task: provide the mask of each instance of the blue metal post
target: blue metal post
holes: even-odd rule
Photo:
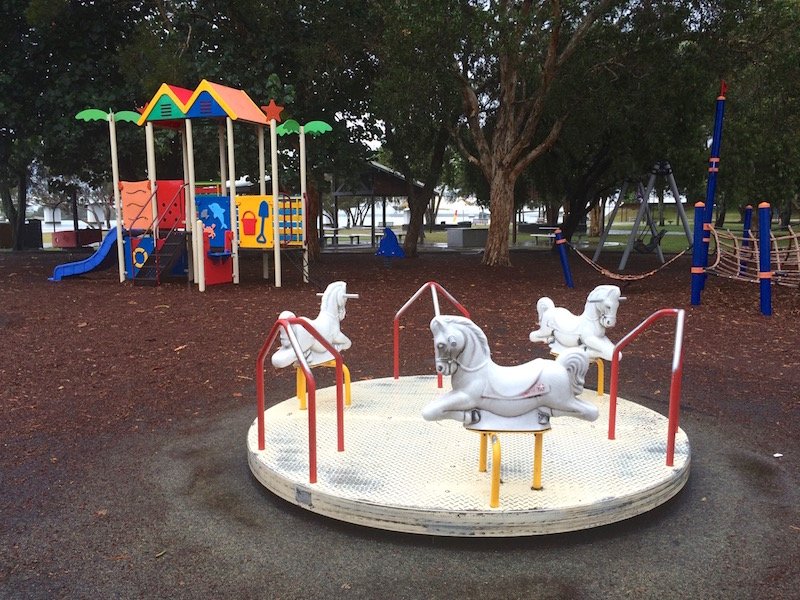
[[[705,274],[705,263],[707,252],[707,244],[704,240],[704,231],[708,231],[704,220],[705,210],[705,205],[702,201],[695,204],[694,217],[694,240],[692,248],[691,289],[691,304],[696,306],[701,304],[701,295],[703,288],[703,281]]]
[[[762,314],[766,316],[772,316],[771,289],[771,280],[772,276],[771,267],[771,237],[770,233],[771,223],[771,215],[770,204],[766,202],[761,202],[758,207],[759,219],[759,272],[760,294],[760,306]]]
[[[705,205],[705,215],[704,219],[706,223],[711,223],[713,216],[717,177],[719,169],[725,101],[725,96],[727,89],[727,85],[722,81],[719,95],[716,102],[715,120],[711,151],[711,155],[709,159],[707,189]],[[708,241],[704,242],[703,266],[706,267],[708,263]]]
[[[555,242],[558,249],[565,280],[565,282],[568,288],[574,288],[574,285],[568,260],[567,253],[566,242],[560,229],[556,229],[554,233],[555,237]]]
[[[752,226],[752,221],[753,209],[751,205],[746,205],[743,220],[743,236],[742,234],[743,243],[742,244],[743,248],[750,248],[752,241],[752,234],[751,230]],[[744,259],[740,263],[740,269],[739,274],[744,275],[747,269],[748,264]]]

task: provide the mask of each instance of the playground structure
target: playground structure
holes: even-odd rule
[[[275,287],[281,287],[281,251],[301,251],[304,282],[308,280],[308,260],[306,231],[306,178],[305,127],[292,120],[279,127],[281,108],[271,100],[268,106],[258,107],[244,91],[203,80],[194,91],[163,83],[139,115],[126,111],[114,114],[90,109],[77,114],[77,118],[88,120],[106,119],[109,125],[115,198],[117,252],[120,278],[157,284],[164,276],[185,274],[203,291],[206,285],[222,283],[239,283],[239,249],[254,249],[263,251],[265,279],[269,270],[269,250],[273,252]],[[132,114],[138,125],[145,127],[148,180],[141,182],[121,182],[117,158],[115,121],[133,121]],[[233,126],[235,122],[256,127],[259,162],[258,195],[237,194],[235,183],[237,177]],[[199,185],[195,172],[194,123],[203,121],[216,123],[219,146],[219,186]],[[277,136],[297,132],[300,137],[300,196],[293,197],[280,193],[278,181]],[[183,179],[176,181],[158,180],[156,171],[155,128],[170,129],[180,133],[184,170]],[[271,194],[267,194],[266,174],[265,128],[269,126],[271,154]],[[321,134],[331,128],[320,120],[307,124],[309,134]],[[66,268],[61,270],[60,277],[86,271]],[[96,258],[98,265],[107,255],[109,247],[102,243],[103,255]]]
[[[707,272],[727,278],[754,283],[765,278],[759,268],[763,253],[760,235],[756,236],[748,226],[739,237],[728,230],[722,230],[712,227],[710,231],[714,242],[714,262],[707,267]],[[800,287],[800,236],[789,226],[785,235],[776,235],[770,231],[768,236],[763,237],[768,240],[769,274],[773,284],[791,287]],[[746,211],[752,212],[752,207],[747,206]]]
[[[697,305],[701,303],[702,282],[694,278],[710,274],[752,283],[758,282],[760,287],[760,311],[765,316],[772,315],[772,284],[800,288],[800,240],[792,228],[788,226],[786,235],[776,236],[771,232],[771,209],[769,203],[764,202],[758,205],[758,236],[754,234],[751,226],[753,209],[750,205],[745,208],[742,236],[737,236],[726,230],[720,231],[710,223],[705,223],[701,220],[705,211],[705,204],[700,202],[695,205],[697,223],[695,227],[696,242],[692,265],[693,286],[692,291],[692,304]],[[702,265],[707,259],[701,250],[713,237],[714,262],[706,267]]]
[[[719,169],[722,133],[727,87],[723,80],[716,105],[714,130],[709,161],[706,200],[695,204],[695,222],[691,274],[691,305],[700,305],[708,273],[740,280],[759,283],[761,313],[765,316],[772,316],[772,284],[800,287],[800,242],[797,234],[789,226],[787,235],[776,237],[771,233],[771,208],[769,203],[761,202],[758,206],[758,238],[752,232],[752,206],[747,206],[744,213],[743,234],[738,237],[729,232],[719,232],[712,223],[716,186]],[[715,261],[709,266],[709,248],[713,237],[715,244]]]
[[[487,358],[468,363],[460,344],[465,335],[461,324],[472,323],[467,316],[441,315],[438,298],[445,297],[463,315],[469,312],[439,284],[428,282],[396,313],[394,321],[395,377],[384,379],[369,379],[353,383],[353,405],[346,409],[342,400],[340,355],[333,352],[337,368],[337,385],[319,391],[292,327],[300,322],[316,340],[325,339],[298,318],[277,320],[256,360],[257,415],[247,435],[249,465],[256,478],[271,492],[306,509],[341,520],[389,530],[448,536],[514,536],[546,534],[594,527],[632,517],[667,501],[682,488],[689,476],[690,455],[688,439],[678,425],[683,353],[682,346],[684,312],[666,308],[652,315],[613,347],[610,394],[599,396],[587,390],[572,399],[586,409],[584,419],[559,419],[557,430],[551,430],[548,411],[546,423],[539,423],[539,408],[534,408],[536,427],[526,428],[532,419],[522,417],[526,427],[501,428],[490,424],[491,416],[484,408],[477,422],[472,422],[472,410],[464,409],[460,420],[427,421],[422,417],[426,408],[439,402],[444,382],[453,385],[449,397],[463,388],[456,382],[459,369],[473,373]],[[660,318],[676,317],[668,418],[618,397],[619,352]],[[431,375],[399,376],[399,319],[429,290],[433,301],[436,378]],[[265,409],[263,364],[282,329],[309,384],[309,409],[298,411],[295,397]],[[534,435],[532,478],[523,477],[531,471],[529,437],[519,433]],[[574,353],[585,372],[588,356],[582,351]],[[664,449],[663,462],[653,455],[656,448]],[[544,453],[543,433],[551,431]],[[658,442],[666,428],[666,444]],[[608,418],[607,431],[599,425]],[[465,426],[464,411],[471,415]],[[508,377],[498,385],[509,386]],[[478,448],[477,469],[473,457]],[[469,432],[479,433],[478,441]]]
[[[659,161],[652,167],[646,187],[639,181],[635,191],[635,195],[639,207],[622,256],[618,268],[619,272],[625,270],[629,256],[632,250],[647,253],[655,251],[660,263],[664,264],[665,260],[660,245],[661,240],[665,234],[665,230],[658,231],[649,206],[649,199],[654,189],[658,177],[664,177],[674,198],[677,217],[683,226],[688,243],[692,244],[692,233],[681,200],[671,165],[666,161]],[[600,239],[592,260],[597,263],[612,228],[618,211],[624,202],[630,182],[626,180],[620,188],[619,194]],[[649,242],[645,243],[642,227],[649,231],[651,237]]]
[[[549,429],[550,416],[570,416],[591,421],[597,420],[598,413],[595,406],[578,398],[583,391],[585,375],[589,364],[588,356],[583,349],[562,352],[556,360],[538,358],[520,365],[500,366],[492,361],[488,340],[484,332],[471,320],[460,316],[441,315],[433,318],[430,326],[434,339],[436,371],[450,377],[452,390],[423,407],[422,417],[428,421],[453,419],[471,429],[483,431],[529,431]]]

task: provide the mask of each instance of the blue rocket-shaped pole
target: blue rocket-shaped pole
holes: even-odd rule
[[[725,82],[721,81],[720,94],[717,98],[716,105],[714,130],[713,134],[711,150],[711,155],[709,159],[707,189],[705,205],[705,223],[711,223],[713,216],[717,177],[720,161],[720,152],[722,137],[722,133],[727,86]],[[707,239],[703,241],[703,266],[706,267],[708,262],[708,247],[709,243]]]

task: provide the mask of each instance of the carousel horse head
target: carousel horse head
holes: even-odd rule
[[[321,313],[326,313],[340,321],[344,319],[346,315],[346,303],[348,298],[358,298],[358,294],[348,294],[346,291],[346,282],[342,281],[337,281],[330,284],[322,294],[321,307]]]
[[[347,349],[351,346],[351,341],[341,331],[341,322],[346,314],[346,303],[348,298],[359,298],[358,294],[347,294],[346,289],[346,283],[342,281],[337,281],[330,284],[322,295],[320,311],[315,319],[301,318],[314,328],[318,334],[339,351]],[[332,356],[304,327],[297,325],[290,325],[300,350],[310,366],[321,364],[331,360]],[[281,348],[272,355],[272,363],[277,369],[289,366],[296,362],[297,357],[286,333],[281,330],[280,335]],[[280,314],[279,319],[296,317],[291,311],[284,311]]]
[[[601,285],[594,288],[587,298],[586,307],[588,311],[595,311],[596,319],[603,328],[610,328],[616,325],[617,313],[619,307],[620,301],[626,299],[621,294],[620,288],[613,285]]]
[[[432,318],[430,326],[434,339],[436,372],[445,376],[452,376],[459,367],[465,370],[474,370],[476,364],[481,363],[485,364],[489,357],[489,350],[488,341],[483,331],[470,320],[464,317],[452,315],[443,315]]]

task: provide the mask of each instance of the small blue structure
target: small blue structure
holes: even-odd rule
[[[395,258],[405,258],[405,254],[394,232],[388,228],[384,228],[383,236],[378,246],[378,250],[376,252],[376,256],[381,256],[386,259]]]

